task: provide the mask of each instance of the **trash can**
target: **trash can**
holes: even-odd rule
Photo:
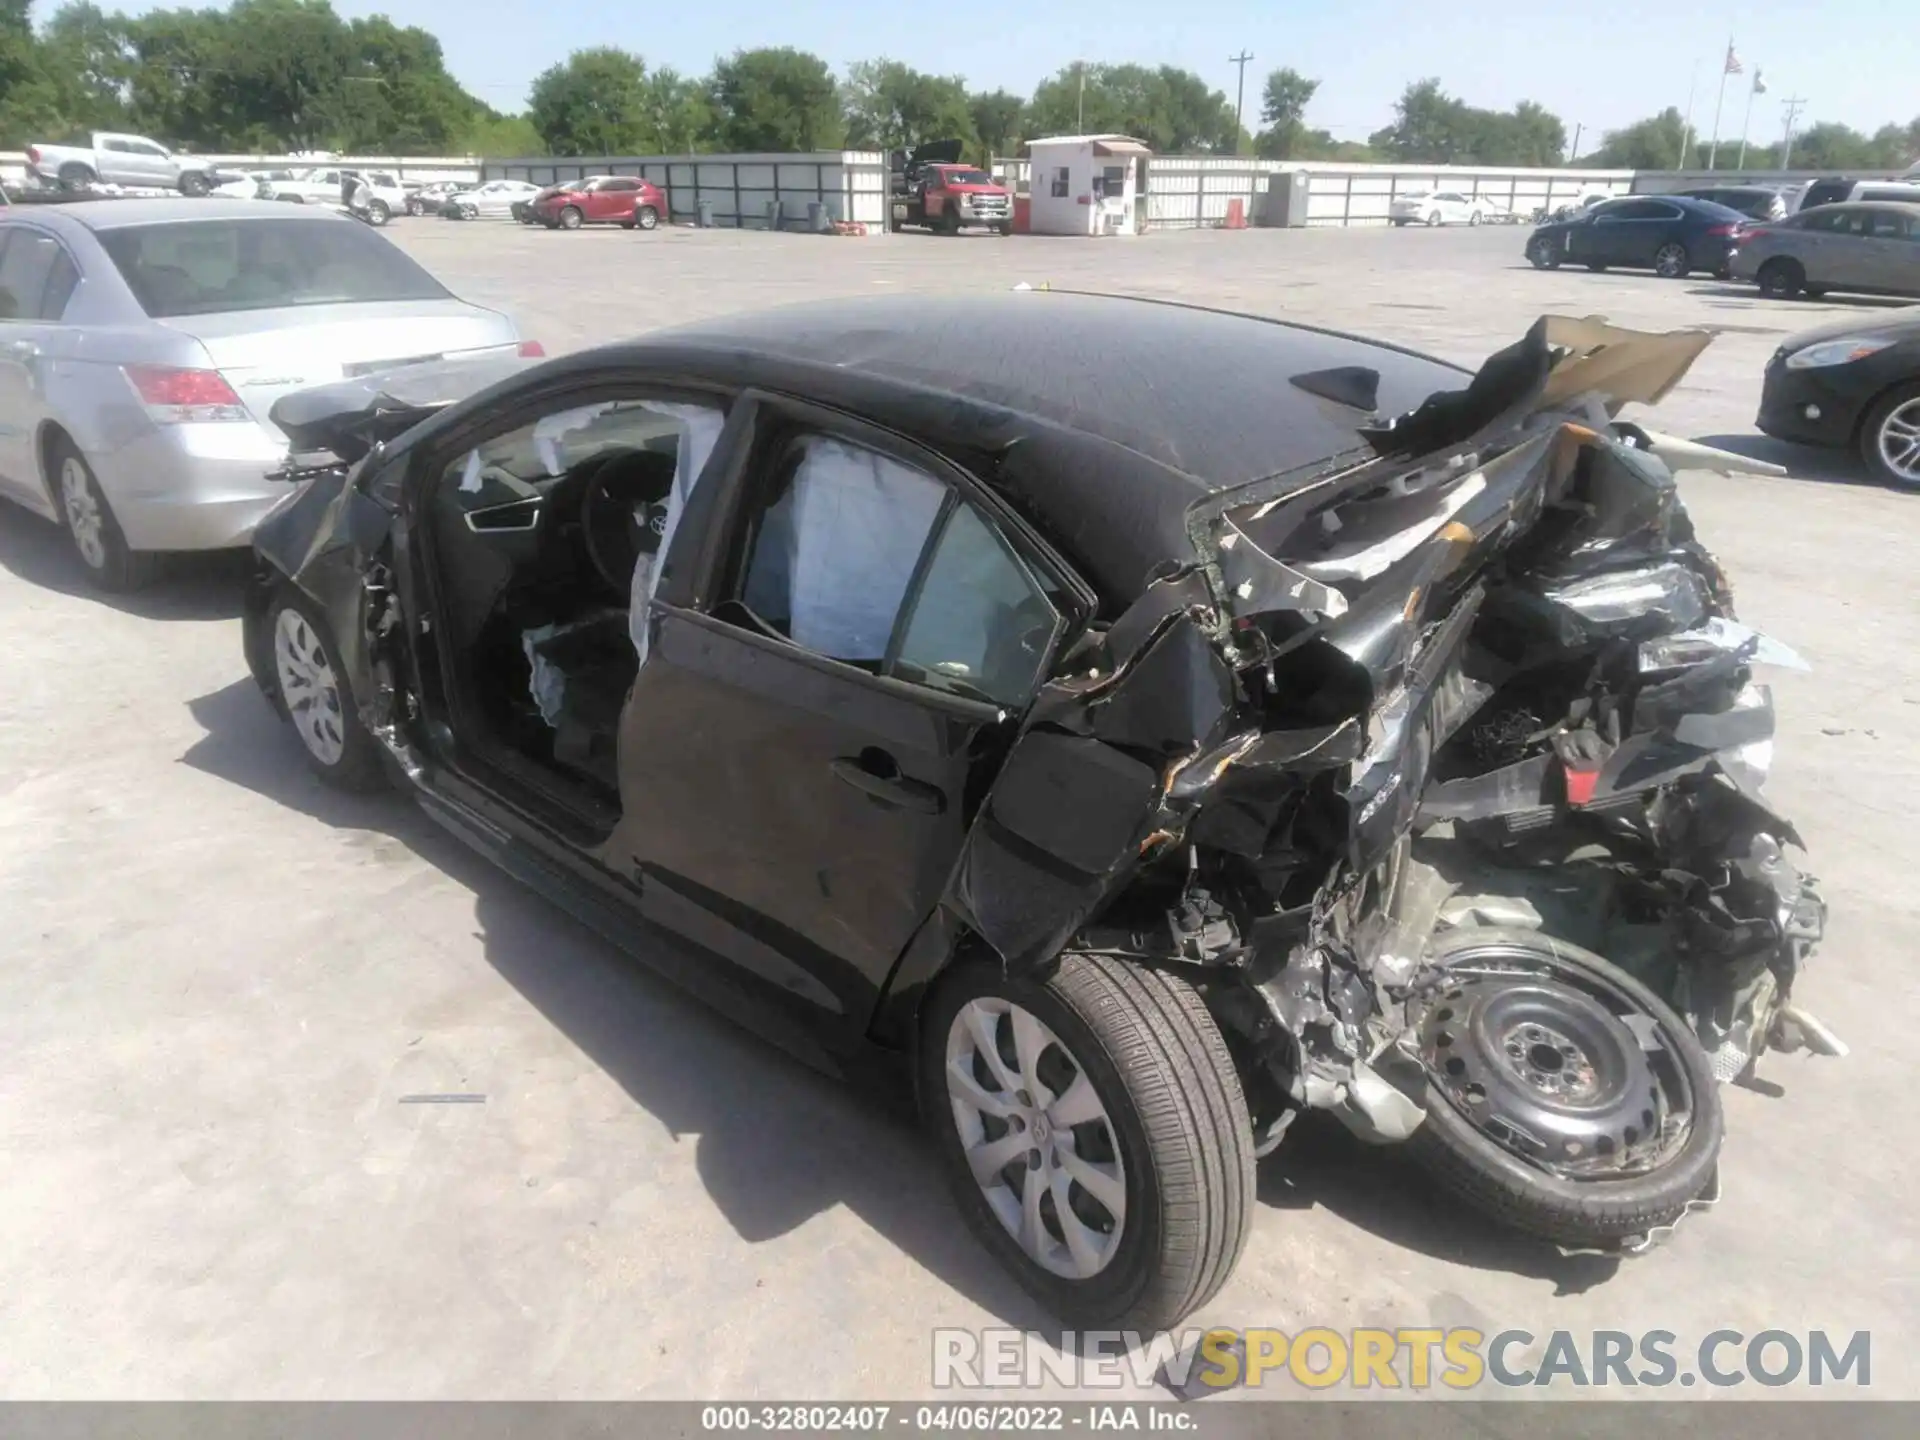
[[[696,203],[697,228],[714,228],[714,201],[709,198],[699,198]]]
[[[807,201],[807,228],[810,233],[826,233],[832,228],[827,215],[825,204],[819,200]]]
[[[783,225],[782,202],[778,199],[767,201],[766,208],[766,228],[771,231],[779,231]]]

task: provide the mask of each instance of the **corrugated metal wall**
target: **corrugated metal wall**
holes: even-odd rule
[[[867,223],[886,233],[888,168],[883,152],[846,152],[799,154],[756,154],[681,156],[535,157],[483,161],[485,178],[520,179],[543,185],[598,174],[639,175],[664,189],[674,221],[692,223],[702,201],[711,203],[715,224],[731,227],[767,227],[776,204],[786,226],[805,221],[809,201],[823,204],[832,219]]]

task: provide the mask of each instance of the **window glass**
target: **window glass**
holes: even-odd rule
[[[873,451],[821,436],[801,440],[785,460],[779,480],[753,525],[738,598],[762,625],[814,652],[879,674],[899,611],[947,492],[938,480]]]
[[[0,253],[0,320],[35,320],[43,318],[43,298],[48,290],[48,283],[62,263],[67,263],[59,245],[52,237],[28,228],[16,228],[0,234],[7,241]],[[62,294],[58,301],[63,309],[66,297]],[[65,287],[70,292],[72,285],[70,280]]]
[[[1050,193],[1053,198],[1066,198],[1070,193],[1070,169],[1066,166],[1055,167],[1052,178]]]
[[[114,228],[99,231],[99,240],[147,313],[155,318],[325,304],[446,299],[446,290],[405,253],[363,226],[318,218],[264,216],[239,220],[182,222]]]
[[[1874,238],[1889,239],[1900,239],[1905,237],[1907,228],[1904,218],[1896,212],[1886,211],[1865,212],[1868,225],[1867,233]]]
[[[1026,699],[1058,623],[1056,612],[1029,572],[973,507],[963,503],[954,508],[932,555],[901,644],[897,674],[902,678],[973,698],[1010,706]]]
[[[542,497],[563,479],[587,464],[644,452],[660,456],[660,500],[664,500],[681,438],[682,421],[671,407],[659,408],[642,401],[614,401],[578,406],[548,415],[480,444],[447,469],[443,484],[459,508],[471,512]],[[646,461],[634,461],[635,472],[648,468]]]

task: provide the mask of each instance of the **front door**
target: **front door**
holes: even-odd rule
[[[601,222],[612,222],[628,218],[632,213],[634,193],[639,182],[622,177],[604,181],[587,195],[587,218]]]
[[[1008,518],[946,463],[901,442],[810,409],[759,401],[729,473],[702,483],[723,487],[731,520],[675,541],[652,617],[652,639],[622,722],[621,753],[623,824],[608,849],[622,848],[643,876],[643,903],[663,909],[695,903],[797,964],[813,978],[800,993],[859,1019],[943,891],[981,794],[1035,686],[1060,625],[1059,587]],[[704,543],[706,580],[687,578],[688,552]]]
[[[42,376],[68,337],[59,321],[79,277],[72,261],[55,237],[30,225],[0,225],[0,492],[45,513],[50,505],[49,487],[42,484],[37,446],[40,425],[48,418]]]

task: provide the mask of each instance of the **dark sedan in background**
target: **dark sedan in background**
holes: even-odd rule
[[[1788,212],[1787,201],[1778,189],[1764,186],[1717,186],[1678,192],[1678,198],[1687,198],[1723,205],[1755,220],[1765,221],[1783,218]]]
[[[1791,337],[1774,355],[1767,367],[1757,428],[1777,438],[1831,448],[1856,448],[1870,471],[1886,483],[1920,490],[1920,306],[1876,316],[1850,318]]]
[[[1605,202],[1574,218],[1540,226],[1529,239],[1524,254],[1536,269],[1555,269],[1563,263],[1579,263],[1596,272],[1612,267],[1650,269],[1664,278],[1682,278],[1695,270],[1724,275],[1734,242],[1748,218],[1724,205],[1676,196],[1636,196]]]

